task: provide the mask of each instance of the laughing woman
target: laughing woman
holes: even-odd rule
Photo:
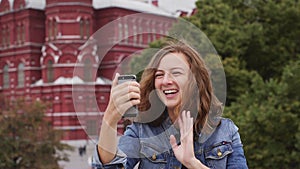
[[[242,145],[238,129],[230,119],[222,118],[217,115],[222,114],[222,106],[214,94],[208,70],[204,62],[196,51],[188,45],[182,42],[178,42],[168,44],[156,53],[143,73],[140,83],[134,82],[128,82],[117,85],[118,73],[114,79],[111,90],[110,100],[104,115],[99,137],[99,141],[95,152],[93,166],[97,168],[124,168],[131,169],[139,162],[139,168],[145,169],[168,168],[182,168],[199,169],[214,168],[218,169],[227,168],[231,169],[236,168],[242,169],[248,168],[244,154]],[[127,109],[136,104],[139,109],[139,115],[136,121],[132,124],[128,126],[123,136],[118,141],[117,132],[117,124]],[[210,135],[205,141],[201,141],[202,135]]]

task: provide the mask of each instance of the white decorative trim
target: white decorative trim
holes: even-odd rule
[[[61,130],[77,130],[84,129],[87,127],[83,126],[57,126],[53,127],[54,129]]]
[[[46,116],[49,117],[59,117],[74,116],[100,116],[98,115],[103,116],[104,114],[104,112],[55,112],[53,113],[46,113]]]

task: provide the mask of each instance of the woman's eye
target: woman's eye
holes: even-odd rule
[[[157,73],[156,75],[155,73],[155,78],[159,78],[163,77],[163,74],[161,73]]]
[[[174,72],[171,73],[174,75],[181,75],[182,73],[178,71]]]

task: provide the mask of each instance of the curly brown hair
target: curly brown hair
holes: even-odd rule
[[[184,110],[189,110],[194,118],[195,119],[194,126],[194,131],[198,135],[202,132],[208,133],[219,124],[219,121],[212,120],[211,116],[221,115],[222,109],[222,105],[214,94],[212,84],[207,66],[205,64],[204,60],[200,57],[199,53],[186,43],[182,41],[178,41],[176,42],[173,41],[166,43],[166,45],[155,54],[145,70],[142,75],[140,83],[141,89],[141,102],[138,107],[140,112],[140,118],[149,118],[149,116],[154,116],[158,118],[148,122],[151,125],[160,125],[166,117],[165,113],[153,111],[152,107],[160,107],[164,106],[162,102],[159,98],[156,93],[154,84],[156,68],[158,67],[162,58],[166,55],[170,53],[182,53],[185,57],[190,66],[191,76],[189,76],[189,83],[183,91],[185,91],[182,98],[191,98],[189,99],[182,99],[182,103],[176,107],[175,111],[176,115],[177,115]],[[159,110],[165,111],[165,109],[160,108]],[[151,104],[156,105],[151,107]]]

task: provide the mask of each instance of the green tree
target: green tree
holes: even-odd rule
[[[240,132],[244,146],[245,152],[248,162],[250,168],[297,168],[300,164],[299,155],[300,157],[300,122],[300,113],[299,108],[300,104],[299,97],[299,90],[293,90],[294,86],[299,85],[300,59],[296,62],[292,62],[284,68],[284,72],[281,78],[283,80],[271,79],[265,82],[259,74],[253,74],[252,83],[247,92],[243,94],[229,107],[225,108],[225,115],[233,119],[241,129]]]
[[[242,95],[246,90],[251,83],[252,81],[253,76],[255,76],[256,72],[254,71],[248,71],[245,66],[245,62],[241,61],[236,57],[227,57],[222,61],[224,66],[224,70],[226,75],[227,95],[226,102],[226,106],[228,106],[232,104],[230,103],[237,101],[240,95]]]
[[[220,55],[224,58],[229,57],[236,56],[245,62],[248,70],[256,70],[264,79],[268,79],[272,77],[279,77],[285,65],[291,60],[296,60],[296,54],[299,54],[300,50],[300,43],[299,39],[300,35],[300,4],[298,0],[288,0],[284,1],[272,0],[265,1],[257,0],[200,0],[196,2],[198,12],[193,16],[187,19],[201,29],[210,39]]]
[[[150,43],[148,48],[147,48],[140,53],[139,55],[135,55],[129,64],[130,64],[130,71],[132,71],[127,73],[131,74],[136,74],[137,76],[137,80],[139,81],[143,71],[150,61],[153,56],[165,43],[165,39],[161,39]]]
[[[70,150],[73,149],[69,146],[60,142],[61,135],[58,130],[54,130],[50,122],[45,120],[45,111],[47,107],[46,104],[37,101],[30,104],[21,99],[14,102],[9,103],[2,99],[0,109],[0,144],[1,148],[0,159],[0,168],[21,169],[59,169],[58,161],[68,161],[68,155],[62,152],[65,150]]]

